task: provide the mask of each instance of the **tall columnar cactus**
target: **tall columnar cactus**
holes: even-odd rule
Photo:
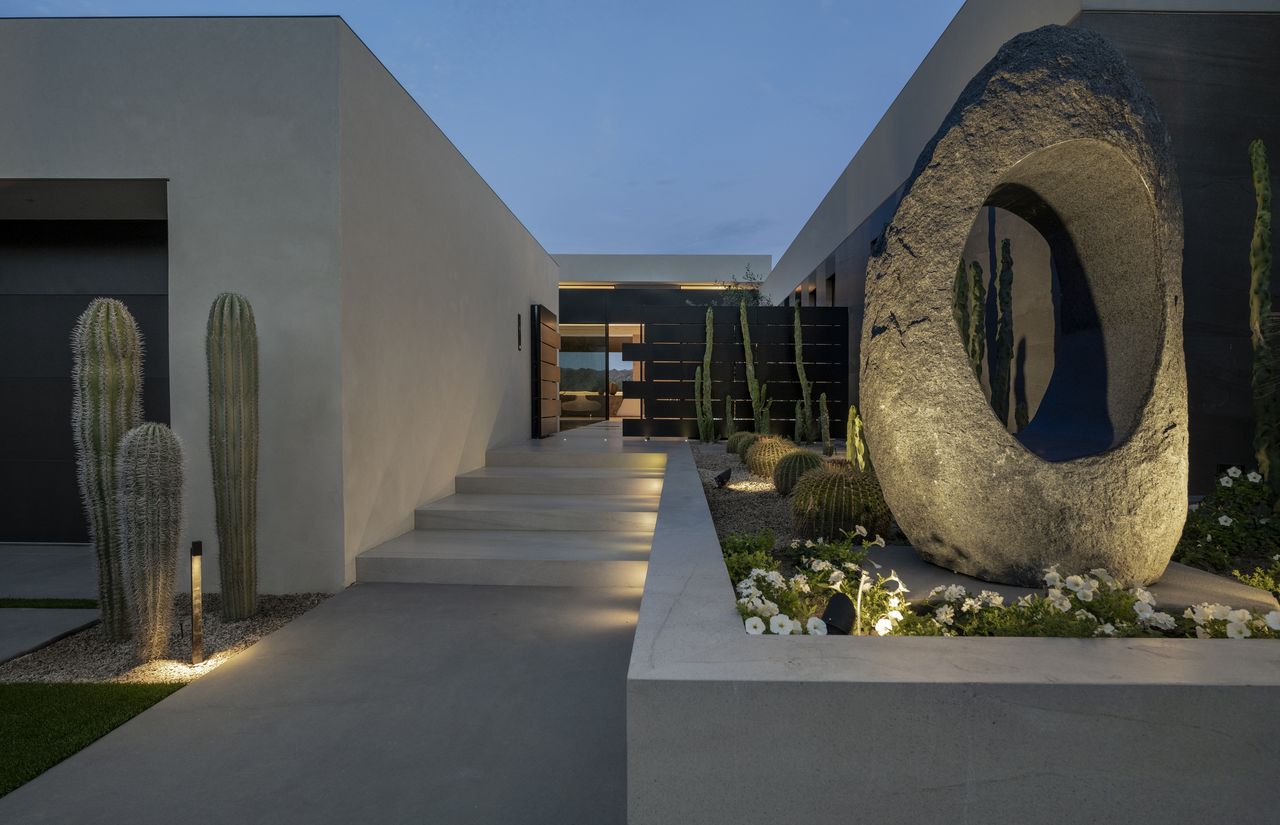
[[[830,540],[837,539],[861,526],[873,534],[887,535],[890,525],[890,514],[877,481],[872,473],[859,472],[845,462],[831,461],[803,474],[793,489],[792,498],[793,525],[798,534],[808,539],[824,538]]]
[[[129,431],[120,442],[116,463],[117,497],[123,569],[135,648],[140,661],[146,662],[163,656],[167,649],[173,614],[173,588],[183,521],[183,455],[179,439],[163,424],[145,423]]]
[[[982,269],[979,263],[975,261],[970,263],[969,323],[968,351],[971,365],[976,377],[980,380],[982,376],[986,344],[985,314],[986,292]]]
[[[834,447],[831,436],[830,425],[830,419],[828,411],[826,392],[820,394],[819,403],[820,414],[819,419],[823,448],[823,455],[830,456],[834,454]]]
[[[1026,383],[1026,368],[1027,346],[1025,337],[1017,343],[1015,362],[1015,375],[1013,384],[1015,400],[1015,431],[1020,431],[1029,425],[1029,406]]]
[[[727,439],[733,436],[736,431],[736,423],[734,419],[734,402],[731,395],[726,395],[724,405],[724,418],[722,428],[722,434]]]
[[[1265,145],[1259,138],[1250,144],[1249,150],[1256,205],[1255,222],[1249,257],[1251,272],[1250,305],[1250,324],[1253,353],[1252,385],[1255,421],[1254,448],[1259,470],[1274,489],[1280,486],[1280,478],[1273,471],[1280,463],[1280,401],[1277,397],[1276,382],[1280,375],[1275,353],[1269,343],[1264,328],[1271,310],[1271,187]]]
[[[122,437],[141,422],[142,342],[135,322],[125,306],[117,300],[97,298],[79,318],[72,334],[73,365],[73,435],[76,447],[78,481],[89,524],[89,533],[97,556],[99,605],[103,630],[109,639],[120,641],[129,637],[129,625],[121,562],[119,526],[116,502],[116,456]]]
[[[802,395],[802,399],[796,423],[796,440],[805,444],[813,440],[813,417],[811,393],[812,385],[807,379],[804,366],[802,330],[798,305],[794,308],[793,317],[793,332],[796,369]]]
[[[1010,240],[1004,239],[1001,245],[1001,263],[996,282],[997,296],[997,330],[994,351],[992,355],[990,368],[992,399],[992,406],[999,420],[1007,427],[1009,423],[1009,400],[1013,347],[1013,325],[1012,288],[1013,272]]]
[[[776,492],[783,496],[789,495],[801,477],[808,471],[822,466],[824,461],[817,453],[803,449],[795,449],[785,454],[775,465],[772,477]]]
[[[257,608],[256,519],[259,426],[258,417],[258,354],[255,322],[251,306],[243,296],[224,292],[213,301],[208,321],[206,345],[209,379],[210,447],[212,461],[223,615],[227,620],[239,620],[255,614]]]
[[[861,472],[865,472],[867,467],[865,442],[862,435],[863,429],[863,424],[855,405],[851,404],[849,408],[846,432],[846,461],[857,468]]]
[[[700,440],[706,444],[715,441],[715,430],[711,388],[711,369],[713,338],[713,309],[708,305],[705,318],[706,339],[702,366],[695,370],[695,407],[698,424]]]
[[[753,349],[751,344],[746,305],[744,301],[739,304],[746,376],[752,406],[755,432],[766,436],[770,430],[770,416],[769,411],[770,403],[767,397],[767,384],[756,381]]]

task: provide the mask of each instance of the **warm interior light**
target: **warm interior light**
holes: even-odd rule
[[[561,281],[558,288],[565,289],[606,289],[610,290],[615,289],[615,285],[607,283],[579,282],[569,281]]]
[[[685,290],[707,290],[724,291],[726,287],[720,284],[680,284],[678,289]]]

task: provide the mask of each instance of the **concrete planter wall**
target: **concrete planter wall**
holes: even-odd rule
[[[1280,759],[1280,645],[1222,640],[1130,640],[751,637],[743,629],[689,447],[672,445],[628,677],[628,806],[630,823],[769,821],[929,821],[1046,823],[1108,821],[1263,821],[1272,814],[1271,782]]]

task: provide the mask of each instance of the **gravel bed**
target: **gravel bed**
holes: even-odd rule
[[[260,595],[258,614],[239,622],[223,622],[220,617],[220,595],[207,593],[203,598],[203,646],[206,662],[196,666],[190,665],[190,599],[186,594],[175,597],[175,621],[166,658],[141,665],[137,664],[131,643],[112,643],[104,638],[98,624],[32,653],[0,665],[0,682],[73,682],[120,683],[190,682],[210,671],[328,598],[328,594]]]

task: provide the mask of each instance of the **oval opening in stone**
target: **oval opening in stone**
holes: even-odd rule
[[[1121,444],[1134,431],[1141,408],[1149,395],[1163,333],[1161,291],[1157,273],[1154,208],[1144,181],[1118,149],[1098,140],[1074,140],[1032,153],[1002,175],[975,219],[963,255],[965,281],[957,280],[957,289],[968,287],[979,268],[985,333],[980,383],[998,418],[1029,451],[1049,461],[1063,461],[1104,452]],[[972,291],[964,308],[956,307],[962,342],[972,321]],[[1012,319],[1001,346],[1001,315]],[[993,386],[1005,388],[1007,403],[1002,404]],[[1008,292],[1002,312],[1001,281]]]

